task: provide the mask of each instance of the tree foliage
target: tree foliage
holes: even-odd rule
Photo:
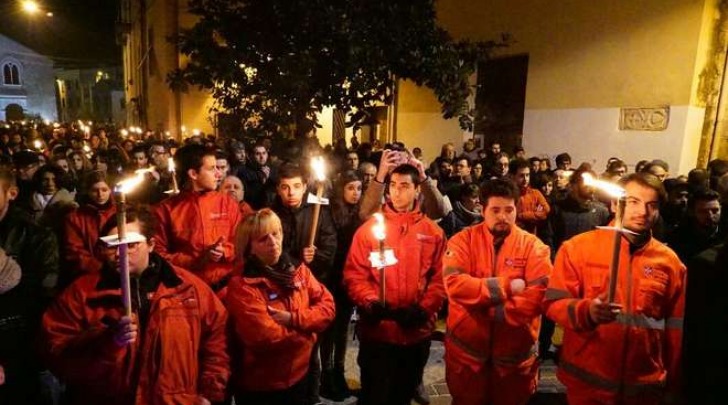
[[[183,31],[178,39],[181,50],[190,59],[184,69],[170,73],[168,81],[178,88],[190,83],[212,91],[216,110],[238,116],[250,132],[260,131],[275,133],[308,122],[315,122],[315,114],[329,105],[349,112],[348,124],[354,124],[364,118],[368,107],[392,103],[396,79],[406,79],[431,88],[439,100],[444,118],[460,117],[461,126],[473,130],[466,100],[472,91],[468,81],[478,62],[487,58],[495,47],[504,46],[507,38],[488,42],[454,41],[445,30],[437,26],[434,0],[189,0],[190,10],[200,18],[191,29]]]

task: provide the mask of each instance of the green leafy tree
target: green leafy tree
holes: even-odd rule
[[[316,123],[316,114],[328,105],[348,111],[348,125],[353,125],[366,118],[368,107],[392,103],[396,80],[405,79],[432,89],[441,104],[443,118],[459,117],[462,128],[472,130],[472,120],[467,102],[471,90],[468,80],[479,62],[488,58],[494,48],[506,45],[507,37],[488,42],[454,41],[445,30],[437,26],[434,0],[189,0],[190,10],[200,18],[191,29],[183,31],[178,39],[181,51],[190,58],[184,69],[169,73],[168,82],[177,88],[192,84],[211,91],[215,101],[214,110],[237,116],[248,133],[282,133],[297,127],[298,132],[304,132]]]

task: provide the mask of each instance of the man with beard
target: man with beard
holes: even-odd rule
[[[494,179],[485,184],[481,192],[484,222],[461,231],[450,240],[443,261],[445,286],[450,304],[447,322],[448,335],[445,342],[446,379],[454,404],[463,405],[524,405],[536,390],[538,365],[537,352],[534,348],[540,327],[541,305],[551,271],[550,250],[536,236],[516,227],[518,190],[515,184],[505,179]]]
[[[721,213],[720,195],[715,191],[705,188],[695,190],[688,204],[687,216],[668,239],[667,243],[678,255],[682,261],[686,263],[695,255],[723,241],[723,230],[719,228]]]
[[[615,236],[612,230],[596,230],[584,233],[564,242],[558,253],[544,303],[547,316],[565,329],[557,377],[567,387],[567,402],[577,404],[626,404],[655,405],[679,400],[681,388],[680,364],[686,269],[674,252],[651,236],[651,229],[659,214],[659,207],[666,197],[662,182],[650,173],[635,173],[619,181],[625,192],[626,206],[623,217],[623,226],[630,233],[623,233],[620,241],[619,272],[613,302],[608,301],[608,287],[611,277],[609,268],[613,250],[604,247],[612,246]]]

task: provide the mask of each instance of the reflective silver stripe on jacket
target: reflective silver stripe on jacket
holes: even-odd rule
[[[617,381],[609,380],[588,371],[568,362],[561,360],[559,367],[565,372],[573,376],[594,387],[605,390],[618,393],[620,392],[626,395],[631,396],[643,394],[650,392],[663,392],[666,383],[663,381],[651,383],[638,383],[628,384]]]
[[[665,330],[665,319],[655,319],[647,316],[643,314],[629,314],[621,313],[617,315],[616,322],[627,326],[639,328],[648,329]]]

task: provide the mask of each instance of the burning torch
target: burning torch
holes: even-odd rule
[[[597,188],[618,201],[615,216],[614,226],[597,227],[600,229],[614,231],[614,241],[612,254],[612,258],[609,269],[610,275],[608,295],[608,303],[614,303],[619,271],[619,263],[621,251],[621,241],[623,233],[633,233],[623,227],[623,217],[626,205],[626,201],[625,190],[616,184],[601,180],[595,179],[590,173],[583,173],[582,176],[585,185]]]
[[[319,220],[321,205],[328,204],[328,200],[322,198],[324,185],[324,181],[326,180],[325,169],[325,162],[323,157],[319,156],[312,159],[310,164],[316,180],[316,193],[315,197],[309,194],[308,202],[314,204],[314,208],[312,222],[309,235],[308,244],[309,247],[314,246],[315,239]]]

